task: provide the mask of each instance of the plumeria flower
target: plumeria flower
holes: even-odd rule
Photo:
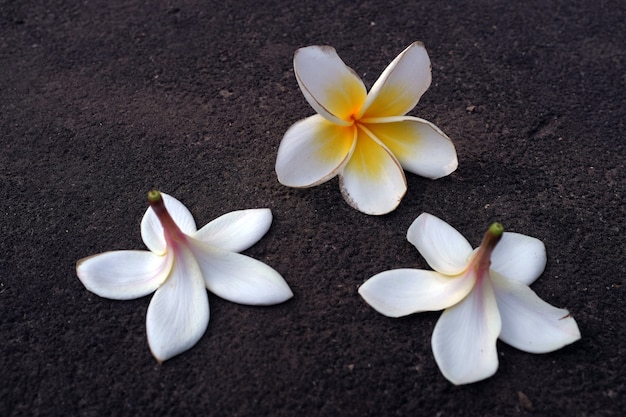
[[[438,128],[427,120],[405,115],[414,107],[431,83],[431,69],[429,57],[422,42],[415,42],[398,55],[385,70],[368,93],[362,81],[353,70],[346,66],[331,46],[310,46],[297,50],[294,57],[294,69],[297,81],[306,99],[317,113],[292,125],[285,134],[278,150],[276,168],[278,179],[282,184],[292,187],[312,187],[338,176],[343,197],[350,205],[366,214],[378,215],[388,213],[397,207],[407,190],[403,169],[422,176],[434,179],[448,175],[458,167],[457,156],[451,140]]]
[[[87,289],[102,297],[122,300],[138,298],[156,291],[149,305],[146,319],[148,344],[157,361],[162,362],[191,348],[204,334],[209,322],[209,303],[206,289],[223,298],[233,302],[251,305],[272,305],[286,301],[294,295],[288,285],[278,272],[260,261],[238,253],[252,246],[268,231],[272,221],[271,211],[267,209],[253,209],[230,212],[212,221],[198,231],[191,213],[183,204],[167,194],[152,190],[148,195],[149,207],[141,221],[141,236],[149,251],[127,250],[107,252],[79,260],[77,264],[77,275]]]
[[[538,239],[515,233],[504,233],[500,223],[494,223],[486,233],[481,246],[474,250],[463,236],[448,224],[433,215],[425,213],[417,218],[408,230],[407,238],[419,251],[434,271],[411,269],[397,269],[383,272],[369,279],[358,289],[361,296],[377,311],[389,317],[399,317],[418,312],[445,309],[435,327],[432,338],[432,347],[435,359],[443,375],[455,385],[471,383],[493,376],[499,366],[495,343],[498,338],[513,347],[531,353],[548,353],[579,340],[581,336],[577,324],[567,310],[556,308],[540,299],[528,286],[540,276],[546,265],[545,246]]]

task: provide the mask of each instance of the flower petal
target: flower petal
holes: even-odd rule
[[[250,305],[271,305],[281,303],[291,298],[293,294],[288,285],[279,273],[267,265],[257,260],[235,252],[225,251],[196,240],[191,240],[192,249],[202,270],[206,287],[213,293],[225,299],[236,303]]]
[[[435,359],[443,375],[454,384],[458,385],[476,382],[492,376],[498,369],[498,357],[496,347],[496,342],[501,330],[501,320],[492,286],[488,279],[483,279],[477,283],[472,292],[458,304],[444,311],[437,323],[433,332],[432,341],[432,346]]]
[[[173,268],[169,277],[155,293],[148,308],[146,320],[148,342],[152,353],[158,361],[162,362],[193,347],[205,332],[209,321],[209,306],[207,293],[200,268],[189,248],[181,246],[175,251]]]
[[[403,115],[413,109],[423,94],[429,87],[431,83],[431,63],[425,48],[421,42],[414,42],[395,58],[384,71],[371,89],[359,114],[358,118],[397,116]]]
[[[141,233],[144,243],[148,249],[158,255],[164,254],[166,249],[166,245],[163,228],[158,218],[153,209],[149,207],[144,215],[141,224]],[[179,200],[164,193],[161,193],[165,206],[174,221],[183,233],[188,234],[193,234],[196,230],[196,225],[192,215],[189,211]]]
[[[516,233],[505,232],[493,252],[491,258],[491,265],[490,269],[496,271],[507,278],[518,281],[529,286],[543,273],[547,260],[546,251],[543,242],[535,238],[528,236]]]
[[[315,115],[298,122],[291,126],[285,134],[279,147],[275,167],[279,182],[289,187],[311,187],[322,183],[334,177],[347,162],[356,142],[356,132],[354,127],[339,126],[331,123],[319,115]]]
[[[351,116],[357,113],[366,99],[366,88],[361,80],[341,59],[333,48],[329,46],[309,46],[296,51],[294,58],[294,71],[299,85],[307,101],[319,114],[333,123],[346,126],[352,124]]]
[[[403,171],[399,163],[386,147],[376,141],[360,130],[356,146],[350,159],[343,170],[339,174],[341,190],[345,200],[352,206],[363,213],[374,215],[386,214],[397,207],[407,190],[406,181]]]
[[[456,150],[451,140],[440,130],[436,126],[425,120],[414,117],[405,116],[390,123],[373,123],[367,124],[367,128],[382,142],[386,145],[399,161],[405,170],[428,178],[435,179],[445,176],[456,170],[458,163]]]
[[[267,208],[257,209],[240,210],[227,213],[215,219],[196,232],[192,237],[222,249],[236,252],[240,252],[250,247],[260,240],[268,231],[272,222],[272,215],[271,210]]]
[[[471,291],[475,281],[475,274],[469,274],[456,278],[447,277],[433,271],[429,271],[413,269],[396,269],[380,273],[372,277],[361,286],[358,291],[368,304],[383,315],[390,317],[399,317],[423,311],[434,311],[447,308],[459,302]]]
[[[102,297],[120,300],[139,298],[154,292],[166,278],[171,268],[171,257],[158,256],[149,251],[129,251],[115,251],[107,252],[78,260],[76,269],[78,277],[88,290]]]
[[[580,339],[581,335],[576,322],[567,310],[554,307],[539,298],[536,293],[524,284],[514,280],[510,280],[492,271],[491,276],[496,298],[502,319],[502,330],[499,338],[506,343],[520,350],[532,353],[546,353],[559,349]]]
[[[468,266],[468,259],[472,252],[472,247],[460,233],[447,223],[433,215],[426,213],[422,213],[412,224],[409,228],[407,234],[407,238],[417,249],[431,267],[436,271],[442,274],[451,276],[459,274]]]

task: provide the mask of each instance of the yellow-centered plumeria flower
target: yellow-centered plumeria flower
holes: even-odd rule
[[[250,247],[264,236],[273,221],[270,209],[253,209],[230,212],[212,221],[198,231],[190,211],[174,197],[152,190],[148,195],[149,207],[141,221],[141,236],[149,251],[127,250],[107,252],[79,260],[77,264],[77,275],[87,289],[102,297],[121,300],[138,298],[155,292],[149,305],[146,320],[148,344],[157,361],[162,362],[191,348],[204,334],[209,322],[209,303],[206,289],[231,302],[252,305],[271,305],[284,302],[293,296],[289,286],[278,272],[260,261],[238,253]]]
[[[435,327],[432,338],[432,347],[435,359],[443,375],[456,385],[476,382],[492,376],[498,369],[497,338],[522,351],[533,353],[548,353],[579,340],[581,336],[576,322],[567,310],[554,307],[542,300],[528,287],[543,273],[546,263],[546,254],[544,244],[537,239],[517,233],[504,233],[503,226],[496,222],[488,229],[481,245],[475,251],[459,232],[435,216],[423,212],[408,229],[407,238],[419,251],[434,271],[411,269],[398,269],[382,272],[369,279],[359,289],[360,294],[375,310],[389,317],[400,317],[419,312],[445,309]]]
[[[448,175],[458,167],[457,156],[453,143],[440,129],[426,120],[406,115],[414,107],[431,83],[431,64],[424,45],[416,41],[398,55],[384,71],[368,93],[362,81],[351,68],[347,67],[331,46],[311,46],[297,50],[294,57],[294,70],[299,85],[306,99],[318,114],[295,123],[284,135],[277,154],[276,171],[280,183],[292,187],[313,187],[338,175],[343,196],[350,205],[366,214],[379,215],[394,211],[407,191],[407,185],[403,170],[434,179]]]

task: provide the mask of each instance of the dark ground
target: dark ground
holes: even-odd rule
[[[279,1],[259,7],[256,2],[156,1],[0,1],[0,327],[0,415],[101,416],[317,416],[618,416],[626,406],[625,192],[626,6],[622,0],[497,2],[493,1],[366,1],[356,6],[351,2]],[[397,267],[427,267],[405,236],[408,226],[424,210],[450,222],[476,246],[491,221],[546,242],[548,267],[532,288],[549,303],[570,309],[584,335],[581,341],[549,355],[531,355],[499,343],[500,367],[494,378],[468,386],[455,387],[439,373],[430,348],[430,337],[439,313],[425,313],[394,321],[375,312],[357,296],[357,287],[377,272]],[[328,43],[370,86],[389,62],[414,39],[424,41],[433,65],[433,85],[412,113],[436,123],[456,142],[460,168],[449,177],[434,181],[408,174],[409,191],[397,211],[382,217],[366,217],[343,202],[336,180],[312,189],[294,190],[278,184],[274,171],[276,151],[284,132],[294,122],[313,113],[296,85],[291,60],[297,47]],[[75,260],[104,250],[143,248],[138,225],[147,206],[145,193],[154,186],[187,204],[200,226],[232,209],[270,207],[275,219],[268,235],[246,253],[281,271],[296,295],[286,304],[265,308],[241,306],[210,296],[212,318],[207,333],[192,350],[158,366],[145,341],[145,316],[150,297],[124,302],[101,299],[87,291],[75,276]]]

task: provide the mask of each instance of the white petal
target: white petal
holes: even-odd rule
[[[433,215],[426,213],[422,213],[412,224],[409,228],[407,234],[408,241],[415,245],[418,250],[430,266],[436,271],[445,275],[457,275],[464,271],[468,264],[468,259],[472,251],[471,245],[467,241],[460,233],[447,223]]]
[[[149,207],[144,215],[141,224],[141,232],[142,238],[148,249],[156,254],[161,255],[165,253],[166,245],[163,229],[160,222],[153,209]],[[186,207],[178,200],[164,193],[161,193],[165,206],[171,217],[184,234],[193,234],[196,230],[196,225],[192,215]]]
[[[379,273],[368,280],[360,287],[358,291],[368,304],[383,315],[390,317],[399,317],[423,311],[434,311],[447,308],[459,302],[471,291],[475,281],[475,275],[469,274],[453,278],[444,276],[436,272],[413,269],[396,269]]]
[[[510,279],[515,280],[527,285],[532,284],[543,272],[545,268],[547,260],[546,251],[543,242],[535,238],[516,233],[505,232],[493,252],[491,258],[491,269]]]
[[[492,271],[491,276],[498,305],[502,319],[502,330],[499,338],[506,343],[518,349],[532,353],[545,353],[559,349],[580,339],[581,335],[578,326],[567,310],[554,307],[539,298],[531,289],[521,282],[509,280]]]
[[[366,98],[366,90],[362,81],[341,59],[333,48],[329,46],[311,46],[297,50],[294,56],[294,71],[299,85],[306,99],[313,108],[322,116],[335,124],[346,125],[352,124],[351,116],[356,114],[360,109]]]
[[[457,385],[472,383],[488,378],[496,372],[498,367],[498,357],[496,347],[496,342],[501,330],[501,321],[493,290],[488,279],[483,279],[465,299],[458,304],[444,311],[437,323],[433,332],[432,341],[432,346],[435,359],[442,373],[448,380]]]
[[[416,105],[423,93],[427,90],[431,83],[431,67],[430,60],[424,46],[421,42],[414,42],[394,59],[381,75],[372,88],[363,107],[359,116],[364,118],[373,117],[396,116],[404,115]]]
[[[203,272],[206,287],[213,293],[225,299],[236,303],[250,305],[271,305],[281,303],[291,298],[293,294],[288,285],[279,273],[267,265],[257,260],[244,255],[215,248],[200,241],[192,241],[192,248]]]
[[[173,268],[169,277],[155,293],[148,308],[146,320],[148,342],[152,353],[158,361],[162,362],[193,347],[205,332],[209,321],[209,309],[208,298],[201,270],[189,248],[181,246],[176,250]]]
[[[154,292],[167,276],[171,268],[171,259],[167,256],[159,256],[147,251],[132,251],[118,251],[106,252],[79,260],[76,268],[78,277],[88,290],[102,297],[121,300],[138,298]]]
[[[394,118],[395,122],[387,123],[371,123],[367,124],[368,129],[389,148],[399,161],[405,170],[428,178],[435,179],[448,175],[456,169],[458,165],[457,154],[452,141],[440,130],[436,126],[425,120],[408,116],[400,118]]]
[[[265,208],[261,209],[256,209],[240,210],[227,213],[215,219],[196,232],[192,237],[222,249],[236,252],[240,252],[250,247],[260,240],[268,231],[272,222],[272,214],[270,209]]]
[[[403,171],[399,163],[384,145],[377,142],[361,131],[353,153],[345,167],[339,174],[341,190],[345,200],[352,206],[363,213],[374,215],[382,215],[394,210],[399,204],[407,189],[406,182]]]
[[[285,134],[279,147],[275,167],[279,182],[289,187],[308,187],[320,184],[334,177],[346,163],[356,143],[356,129],[352,126],[339,126],[331,123],[319,115],[315,115],[298,122],[291,126]]]

